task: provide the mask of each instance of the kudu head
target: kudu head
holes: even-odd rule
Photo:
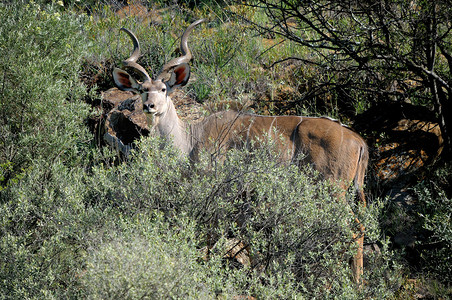
[[[188,82],[190,74],[190,69],[188,62],[192,59],[192,55],[187,43],[189,35],[195,26],[205,21],[203,18],[191,24],[186,30],[181,38],[181,45],[180,49],[183,54],[179,57],[173,59],[164,65],[154,81],[142,66],[136,62],[140,56],[140,46],[138,40],[134,34],[125,28],[120,28],[127,33],[132,40],[134,48],[131,56],[123,62],[123,67],[134,70],[139,78],[135,78],[124,70],[117,68],[114,69],[113,74],[114,80],[116,84],[121,90],[132,91],[141,95],[143,106],[143,111],[152,116],[158,116],[165,113],[171,100],[169,96],[172,91],[181,86],[183,86]]]

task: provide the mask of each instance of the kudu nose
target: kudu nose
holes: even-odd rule
[[[150,104],[143,104],[143,109],[146,113],[146,111],[148,112],[156,106],[152,103]]]

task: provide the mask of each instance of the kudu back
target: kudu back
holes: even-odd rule
[[[344,192],[353,184],[361,205],[366,205],[363,189],[365,174],[368,162],[368,151],[365,141],[356,133],[333,119],[298,116],[264,116],[234,111],[224,111],[216,113],[195,124],[188,124],[179,119],[170,95],[176,88],[183,86],[189,81],[190,69],[188,62],[193,58],[187,42],[189,35],[195,26],[205,21],[200,19],[189,26],[181,37],[181,56],[165,64],[155,79],[151,78],[143,67],[136,62],[140,56],[140,46],[138,40],[133,33],[126,29],[122,28],[131,38],[134,48],[131,56],[123,62],[123,67],[134,71],[140,78],[135,78],[124,70],[115,68],[113,74],[115,82],[120,89],[134,92],[142,96],[143,110],[146,114],[151,128],[186,155],[195,160],[201,150],[224,152],[229,149],[251,145],[251,141],[272,138],[282,160],[303,164],[309,163],[328,180],[335,181]],[[364,227],[357,221],[361,230],[354,235],[359,248],[352,264],[354,279],[359,283],[362,276]]]

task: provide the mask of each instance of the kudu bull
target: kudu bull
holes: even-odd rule
[[[326,118],[295,116],[264,116],[234,111],[225,111],[214,114],[195,124],[188,124],[179,119],[174,105],[169,95],[177,88],[186,84],[191,73],[188,63],[193,57],[187,43],[188,37],[194,27],[205,20],[198,20],[189,26],[182,36],[180,49],[183,55],[165,64],[156,79],[152,79],[144,68],[136,62],[140,56],[139,42],[133,33],[123,28],[132,40],[134,47],[132,55],[123,62],[123,66],[132,70],[139,76],[138,80],[122,69],[115,68],[113,74],[115,82],[120,89],[137,93],[141,95],[143,107],[151,127],[155,128],[158,134],[170,141],[183,153],[196,160],[199,150],[203,149],[219,151],[249,145],[250,141],[272,135],[276,149],[280,151],[282,160],[295,162],[299,165],[309,163],[327,179],[335,181],[344,192],[353,183],[362,206],[366,205],[363,189],[363,183],[368,161],[368,150],[365,142],[358,134],[343,126],[337,121]],[[363,270],[363,250],[364,228],[357,219],[360,229],[354,237],[358,245],[357,253],[353,259],[352,266],[355,281],[360,283]],[[296,159],[301,155],[302,159]]]

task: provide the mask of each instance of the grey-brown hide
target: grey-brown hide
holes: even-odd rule
[[[146,71],[136,61],[139,57],[139,43],[134,34],[125,29],[134,43],[134,50],[131,57],[123,62],[124,66],[132,69],[142,77],[138,80],[119,68],[114,70],[114,79],[119,88],[126,90],[131,90],[141,94],[144,112],[147,113],[150,125],[156,129],[159,135],[171,141],[175,147],[195,160],[200,150],[205,149],[210,152],[221,153],[235,147],[241,147],[248,144],[254,140],[272,137],[278,152],[282,155],[280,159],[284,161],[295,161],[300,164],[309,163],[327,179],[335,181],[345,192],[352,183],[357,191],[360,202],[364,207],[366,203],[363,191],[364,179],[368,161],[368,151],[365,141],[357,134],[338,122],[327,118],[319,118],[296,116],[264,116],[233,111],[225,111],[214,114],[195,124],[187,124],[180,120],[169,94],[176,88],[186,84],[190,74],[188,63],[192,57],[187,44],[188,36],[195,26],[204,20],[199,20],[188,27],[181,39],[182,56],[171,61],[163,66],[162,70],[155,80],[152,80]],[[363,249],[364,227],[356,220],[360,227],[360,231],[355,234],[355,240],[359,247],[352,264],[355,281],[359,283],[361,279],[363,264]],[[296,160],[301,153],[305,158],[301,161]]]

